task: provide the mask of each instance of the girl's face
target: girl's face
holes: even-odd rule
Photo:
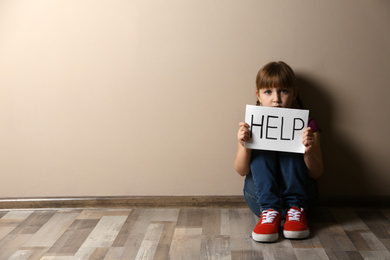
[[[275,87],[271,88],[264,88],[257,90],[256,91],[256,95],[259,101],[262,106],[271,107],[291,108],[293,102],[296,98],[297,94],[295,92],[293,88]]]

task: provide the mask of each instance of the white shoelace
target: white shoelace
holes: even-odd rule
[[[279,213],[277,212],[279,211],[263,211],[262,214],[262,222],[261,222],[262,224],[269,223],[273,223],[274,220]]]
[[[301,213],[303,210],[304,209],[298,210],[291,208],[288,212],[288,214],[287,212],[290,222],[291,220],[296,221],[300,221],[301,215]]]

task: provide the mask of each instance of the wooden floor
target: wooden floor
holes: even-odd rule
[[[36,210],[0,210],[0,259],[173,259],[319,259],[390,259],[390,207],[388,208],[319,208],[310,223],[312,235],[307,240],[288,240],[281,237],[276,243],[264,244],[254,242],[250,236],[256,222],[254,215],[246,208],[193,208],[171,209],[58,209]]]

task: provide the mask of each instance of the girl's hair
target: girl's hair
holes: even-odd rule
[[[263,66],[259,71],[256,78],[256,87],[258,91],[264,88],[270,88],[277,87],[292,88],[295,92],[299,91],[295,83],[295,75],[291,67],[282,61],[276,62],[271,62]],[[303,104],[297,96],[297,102],[300,108]],[[260,105],[259,101],[257,101],[257,105]]]

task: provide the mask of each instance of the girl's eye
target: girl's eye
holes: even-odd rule
[[[286,89],[282,89],[281,92],[283,94],[287,94],[288,92],[288,90]]]
[[[267,95],[270,95],[272,92],[270,90],[266,90],[264,93]]]

